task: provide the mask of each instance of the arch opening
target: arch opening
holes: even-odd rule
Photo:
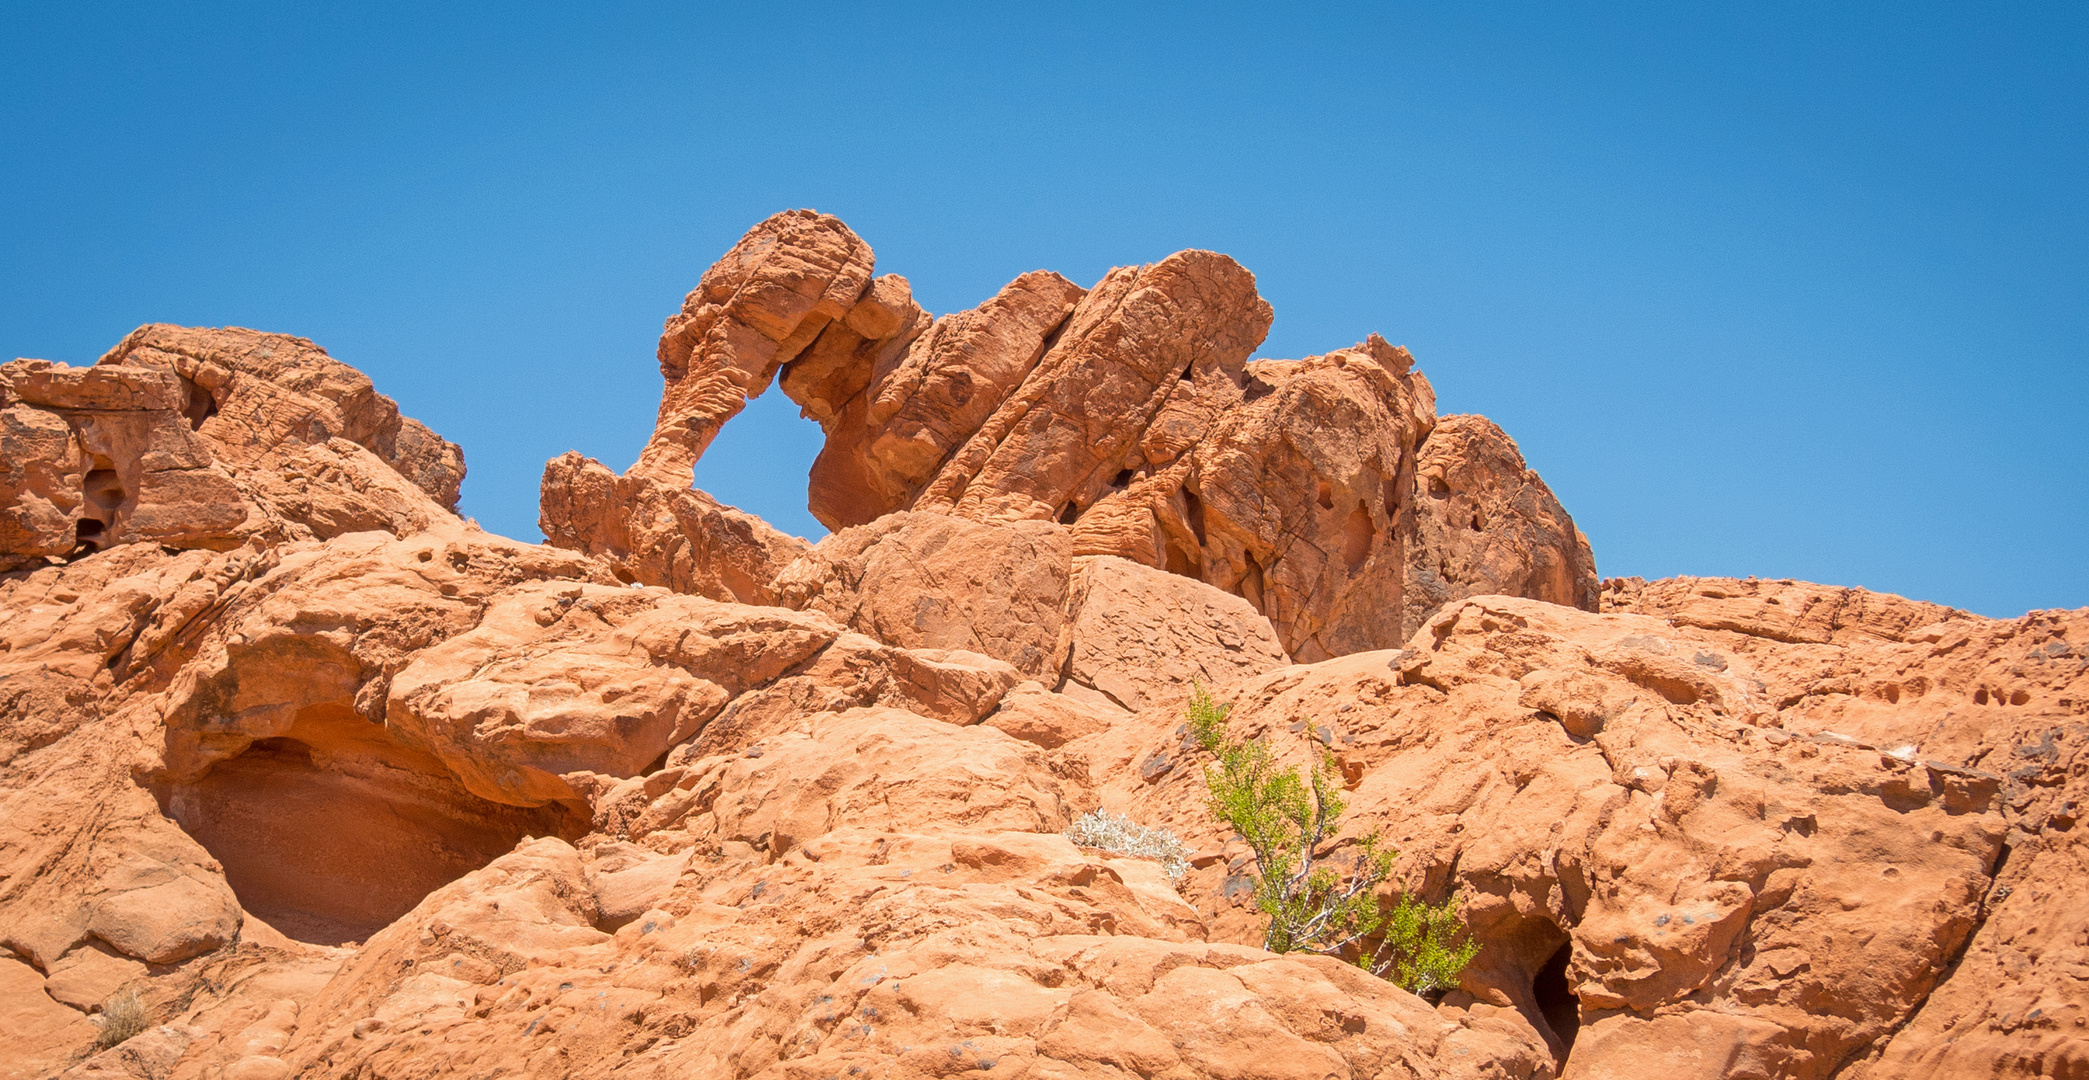
[[[784,393],[758,393],[748,398],[744,409],[721,427],[694,467],[693,486],[726,505],[753,514],[780,531],[816,541],[829,532],[809,510],[808,478],[826,443],[824,430]]]

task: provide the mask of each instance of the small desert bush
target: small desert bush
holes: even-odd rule
[[[1064,834],[1074,844],[1126,856],[1156,860],[1171,880],[1179,880],[1188,869],[1188,850],[1174,833],[1164,828],[1141,826],[1127,816],[1115,815],[1096,809],[1076,819]]]
[[[1265,740],[1235,741],[1226,730],[1228,706],[1217,703],[1202,686],[1195,686],[1186,716],[1195,744],[1216,759],[1204,767],[1209,809],[1249,847],[1256,866],[1255,904],[1270,919],[1263,946],[1272,952],[1306,951],[1342,957],[1417,994],[1431,997],[1457,985],[1458,977],[1478,951],[1478,943],[1468,939],[1455,894],[1434,906],[1404,894],[1389,909],[1380,903],[1376,888],[1388,880],[1397,854],[1375,829],[1355,841],[1355,857],[1346,880],[1322,851],[1338,833],[1344,802],[1339,770],[1331,754],[1321,747],[1304,778],[1295,767],[1279,767]]]
[[[135,990],[116,993],[103,1002],[98,1019],[100,1028],[94,1043],[95,1050],[104,1050],[120,1044],[148,1029],[151,1025],[145,1006]]]

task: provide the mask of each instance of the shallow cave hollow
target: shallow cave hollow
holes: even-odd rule
[[[530,836],[578,837],[587,825],[563,806],[519,807],[492,803],[469,793],[431,756],[401,745],[342,703],[306,708],[285,735],[255,741],[235,757],[218,761],[195,779],[159,785],[155,792],[164,811],[218,860],[244,911],[296,941],[327,945],[364,941],[411,910],[431,892],[487,864]]]
[[[1574,1043],[1580,1024],[1578,999],[1573,993],[1567,977],[1567,970],[1572,958],[1572,944],[1571,940],[1561,944],[1534,976],[1532,984],[1532,997],[1543,1019],[1560,1045],[1560,1060],[1564,1062]]]

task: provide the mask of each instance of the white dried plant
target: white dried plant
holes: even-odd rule
[[[1171,881],[1180,879],[1189,867],[1189,851],[1174,833],[1167,829],[1140,825],[1127,816],[1111,814],[1098,808],[1076,819],[1063,835],[1078,846],[1100,849],[1109,853],[1158,861]]]

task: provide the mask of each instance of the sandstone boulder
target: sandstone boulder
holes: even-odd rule
[[[1049,692],[1038,682],[1025,682],[1010,689],[1003,697],[994,712],[980,722],[1016,738],[1051,750],[1076,739],[1105,731],[1116,721],[1128,719],[1131,714],[1106,697],[1098,703],[1088,695]]]
[[[93,1013],[126,985],[145,978],[150,970],[146,963],[126,956],[96,941],[89,941],[65,954],[51,965],[41,989],[53,999],[86,1013]]]
[[[1181,698],[1191,684],[1222,685],[1290,663],[1267,620],[1243,599],[1196,581],[1110,556],[1094,556],[1077,559],[1066,678],[1104,694],[1125,709],[1134,711]]]
[[[1466,596],[1490,594],[1520,596],[1595,611],[1598,604],[1594,558],[1588,543],[1536,473],[1528,469],[1514,442],[1493,422],[1478,416],[1457,415],[1440,418],[1420,449],[1414,483],[1414,539],[1409,548],[1409,563],[1403,587],[1404,625],[1417,628],[1446,603]]]
[[[1433,414],[1433,398],[1426,382],[1411,372],[1411,356],[1375,337],[1352,349],[1300,361],[1258,361],[1247,366],[1248,387],[1238,406],[1218,414],[1185,455],[1151,477],[1132,476],[1122,494],[1104,498],[1076,528],[1078,553],[1114,554],[1191,576],[1245,598],[1268,618],[1288,653],[1305,661],[1396,644],[1406,635],[1399,602],[1409,535],[1414,454]]]
[[[586,773],[629,778],[697,733],[735,697],[796,667],[832,642],[840,630],[825,620],[771,608],[745,608],[656,590],[546,583],[509,591],[487,610],[475,628],[421,652],[390,681],[386,727],[408,745],[435,755],[471,792],[489,801],[526,806],[580,799],[564,775]]]
[[[180,384],[182,413],[196,433],[210,442],[218,459],[237,469],[259,466],[278,448],[317,445],[337,437],[361,445],[446,510],[454,510],[465,471],[461,451],[416,421],[401,416],[393,400],[377,392],[368,377],[305,339],[238,328],[204,329],[151,324],[134,331],[99,361],[99,365],[142,366],[173,374]]]
[[[0,366],[0,488],[0,556],[16,566],[35,559],[143,540],[184,547],[232,548],[252,509],[227,473],[215,464],[209,444],[195,435],[181,413],[182,388],[174,374],[142,366],[103,366],[81,370],[43,361],[19,360]]]
[[[785,568],[806,552],[810,545],[687,486],[671,487],[643,474],[615,475],[598,462],[570,452],[546,464],[540,524],[550,544],[602,557],[620,581],[659,586],[720,601],[773,605],[779,601],[775,583]]]
[[[949,456],[978,430],[1039,363],[1085,292],[1049,270],[1021,275],[980,307],[934,320],[932,324],[907,299],[906,331],[876,343],[877,355],[850,364],[828,361],[829,354],[852,360],[850,354],[828,349],[825,334],[809,356],[784,369],[782,388],[828,431],[829,438],[809,477],[809,509],[832,530],[865,523],[911,505]]]
[[[1067,650],[1067,601],[1071,571],[1071,538],[1065,529],[1050,522],[981,523],[944,515],[896,512],[868,525],[843,530],[824,540],[780,575],[776,593],[784,605],[825,614],[882,641],[909,648],[961,649],[1004,660],[1031,677],[1058,672]]]
[[[1227,256],[1189,250],[1147,267],[1115,269],[1079,300],[1054,345],[942,467],[916,504],[981,519],[1056,519],[1068,525],[1146,458],[1139,438],[1171,400],[1215,394],[1222,398],[1238,395],[1243,364],[1266,333],[1273,315],[1255,290],[1253,276]]]

